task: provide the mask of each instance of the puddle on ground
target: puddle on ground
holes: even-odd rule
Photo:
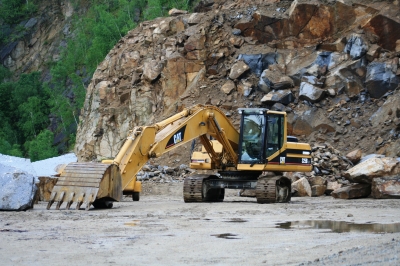
[[[238,235],[229,233],[224,233],[222,234],[215,234],[210,236],[216,236],[217,238],[232,239],[240,239],[236,237]]]
[[[224,222],[239,223],[247,222],[248,221],[240,218],[233,218],[230,220],[224,221]]]
[[[343,221],[319,220],[307,220],[303,221],[299,221],[279,223],[277,224],[277,228],[286,229],[328,229],[335,233],[352,232],[382,233],[391,233],[400,232],[400,223],[385,224],[371,223],[366,223],[362,224],[354,223]]]

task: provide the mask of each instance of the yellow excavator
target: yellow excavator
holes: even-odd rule
[[[120,201],[123,195],[131,195],[134,202],[138,201],[141,190],[141,182],[137,180],[137,174],[150,158],[156,158],[195,139],[199,139],[202,145],[201,150],[193,152],[191,157],[190,168],[200,170],[214,170],[211,175],[203,174],[194,174],[184,178],[183,191],[184,202],[218,202],[224,199],[225,189],[254,189],[256,197],[258,203],[289,202],[291,197],[291,180],[281,175],[269,176],[262,175],[263,171],[280,172],[308,172],[312,170],[310,145],[306,143],[299,143],[296,137],[287,136],[287,118],[285,112],[272,111],[264,108],[239,108],[240,119],[240,132],[237,131],[227,116],[218,107],[207,105],[196,105],[153,125],[135,127],[130,133],[118,154],[113,160],[104,160],[100,163],[70,163],[63,169],[53,190],[47,208],[48,210],[55,201],[57,210],[65,201],[67,210],[75,202],[77,210],[84,204],[87,211],[92,204],[95,208],[112,208],[112,201]]]

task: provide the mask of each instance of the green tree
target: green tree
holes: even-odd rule
[[[57,149],[56,148],[52,146],[54,135],[51,131],[50,131],[46,129],[42,131],[41,131],[35,139],[29,142],[29,158],[30,158],[32,162],[49,158],[54,157],[58,155]]]
[[[37,7],[32,0],[31,1],[21,0],[4,0],[0,1],[0,18],[4,20],[7,24],[16,24],[31,15],[37,11]]]

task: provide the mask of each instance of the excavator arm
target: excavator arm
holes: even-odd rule
[[[63,202],[67,202],[67,210],[75,201],[77,210],[85,202],[87,211],[92,203],[94,207],[107,208],[113,207],[110,201],[120,201],[122,194],[131,195],[141,192],[141,183],[137,180],[136,175],[147,161],[151,158],[156,158],[194,139],[199,138],[216,166],[221,167],[222,162],[220,157],[213,149],[212,145],[207,136],[211,136],[222,144],[227,164],[236,165],[238,161],[237,152],[239,140],[239,133],[221,110],[213,106],[196,105],[153,125],[136,127],[131,132],[114,160],[108,160],[101,163],[76,163],[67,165],[61,174],[57,183],[53,190],[47,209],[56,201],[58,210]]]
[[[151,158],[156,158],[176,148],[197,138],[201,138],[202,143],[211,143],[206,136],[208,135],[217,140],[221,143],[229,159],[231,164],[237,164],[237,155],[236,151],[238,147],[239,137],[239,133],[230,121],[221,110],[213,106],[206,106],[198,105],[194,107],[186,109],[179,113],[163,121],[151,126],[140,127],[136,127],[130,135],[113,162],[114,164],[118,165],[121,172],[122,182],[122,188],[125,194],[130,194],[130,192],[140,191],[137,186],[136,175],[147,161]],[[221,165],[220,159],[212,148],[211,144],[205,146],[208,152],[213,155],[212,158],[217,166]]]

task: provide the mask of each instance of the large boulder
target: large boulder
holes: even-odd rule
[[[233,79],[238,79],[241,75],[249,69],[249,67],[246,63],[242,61],[239,61],[234,64],[233,65],[230,72],[229,77],[230,79],[235,80]]]
[[[382,177],[373,179],[372,186],[371,190],[372,190],[371,196],[377,199],[399,198],[400,198],[400,176],[395,176],[393,177]]]
[[[397,117],[397,119],[400,118],[400,91],[398,91],[391,96],[387,98],[387,99],[381,107],[371,116],[369,120],[374,127],[381,127],[387,121],[394,121]]]
[[[288,89],[294,87],[294,83],[292,79],[289,77],[281,73],[279,69],[276,67],[270,67],[270,68],[263,71],[261,76],[260,78],[268,87],[268,89],[275,90],[281,90]]]
[[[369,159],[358,164],[347,171],[346,171],[344,175],[346,179],[353,183],[362,183],[371,184],[376,177],[389,176],[400,174],[400,161],[394,158],[389,157],[379,158],[374,157]]]
[[[13,211],[24,211],[28,209],[33,208],[34,202],[34,198],[37,188],[35,184],[35,177],[31,174],[21,171],[11,167],[5,166],[0,164],[0,210]]]
[[[309,101],[313,103],[318,102],[324,98],[325,94],[325,90],[319,88],[307,82],[301,82],[299,95],[299,99]]]
[[[355,184],[348,186],[344,187],[334,190],[331,194],[332,197],[340,199],[351,199],[368,197],[371,193],[371,185],[369,184]]]
[[[372,98],[379,98],[389,91],[396,89],[400,82],[400,78],[396,74],[397,69],[395,70],[393,66],[392,62],[377,62],[375,61],[367,65],[367,71],[365,84],[368,91]]]
[[[280,56],[282,55],[280,55],[274,52],[270,52],[272,53],[262,54],[241,54],[238,56],[238,60],[243,60],[249,67],[252,73],[259,77],[266,68],[267,70],[269,66],[275,64]]]
[[[311,186],[310,185],[308,181],[305,177],[302,178],[292,183],[291,189],[294,194],[294,195],[302,197],[311,196],[312,194]]]

